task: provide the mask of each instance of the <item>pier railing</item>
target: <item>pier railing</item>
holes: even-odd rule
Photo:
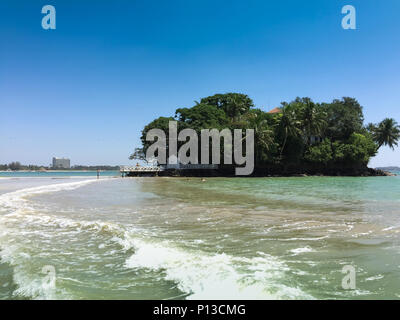
[[[120,171],[121,173],[136,172],[158,172],[163,170],[163,169],[157,166],[122,166],[120,167]]]
[[[209,170],[213,170],[218,169],[218,165],[216,164],[184,164],[178,163],[180,164],[173,164],[161,165],[162,168],[166,170],[170,169],[185,170],[205,170],[205,169]]]

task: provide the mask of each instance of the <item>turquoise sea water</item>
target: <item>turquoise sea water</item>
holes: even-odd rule
[[[68,176],[75,177],[86,177],[97,176],[97,171],[46,171],[42,172],[36,171],[13,171],[15,172],[0,171],[0,177],[70,177]],[[100,176],[120,176],[119,171],[100,171]]]
[[[0,177],[0,299],[197,299],[398,299],[400,295],[400,177],[367,177],[221,178],[209,178],[204,182],[196,178],[114,178],[112,173],[97,180],[89,176]],[[356,281],[355,289],[346,290],[342,286],[344,266],[354,266]]]

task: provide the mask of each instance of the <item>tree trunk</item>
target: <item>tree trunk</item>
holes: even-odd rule
[[[283,142],[282,148],[280,153],[280,157],[282,157],[282,154],[286,144],[288,134],[287,133],[286,131],[285,135],[284,144]]]

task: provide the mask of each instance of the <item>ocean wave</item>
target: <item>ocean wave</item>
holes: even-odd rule
[[[30,204],[28,200],[29,197],[37,194],[50,193],[75,189],[94,182],[98,180],[91,179],[83,181],[63,183],[22,189],[0,195],[0,208],[4,214],[0,215],[0,259],[2,263],[6,263],[13,268],[13,281],[17,286],[16,290],[12,294],[17,297],[27,297],[37,299],[43,299],[68,298],[67,294],[61,290],[47,285],[42,282],[42,278],[29,270],[31,257],[25,251],[22,247],[13,240],[13,230],[9,230],[6,226],[14,217],[18,223],[21,213],[26,218],[25,222],[30,220],[39,223],[50,223],[53,217],[38,214]],[[63,223],[70,223],[73,221],[63,221]],[[99,229],[105,226],[98,225]]]
[[[25,298],[45,300],[52,299],[68,299],[70,298],[66,292],[62,289],[54,286],[49,286],[46,280],[45,274],[38,273],[31,270],[32,267],[30,263],[31,256],[24,252],[23,248],[22,248],[16,244],[12,245],[3,246],[0,251],[0,261],[9,265],[12,269],[12,282],[16,285],[16,289],[12,292],[12,296],[18,298]]]
[[[291,280],[289,267],[285,263],[270,255],[260,252],[251,257],[235,256],[223,253],[208,253],[199,249],[186,249],[182,243],[164,241],[154,237],[153,231],[138,229],[133,227],[105,221],[92,221],[76,220],[69,218],[35,211],[34,204],[29,201],[29,197],[39,194],[56,192],[75,189],[94,182],[98,180],[87,180],[23,189],[5,194],[0,196],[0,205],[8,213],[0,216],[0,239],[9,239],[0,243],[5,244],[0,252],[0,259],[13,267],[13,280],[17,287],[13,294],[18,297],[25,297],[37,299],[67,299],[73,297],[59,288],[46,287],[42,282],[42,275],[33,270],[30,262],[31,258],[22,245],[12,240],[13,229],[4,229],[5,222],[25,223],[33,227],[32,232],[40,230],[34,226],[48,227],[55,232],[63,232],[66,236],[70,232],[87,231],[85,232],[107,234],[106,238],[118,244],[126,252],[125,269],[146,269],[156,272],[158,277],[165,281],[173,281],[181,291],[187,295],[186,299],[312,299],[313,297],[303,291]]]
[[[289,269],[285,264],[274,257],[264,253],[260,253],[256,256],[251,258],[229,255],[224,253],[210,254],[200,251],[194,251],[180,248],[173,244],[166,242],[153,242],[141,240],[130,237],[122,242],[126,248],[129,242],[136,252],[126,260],[126,268],[144,268],[156,271],[162,271],[164,275],[164,280],[174,281],[180,290],[188,294],[188,299],[305,299],[313,298],[294,285],[285,284],[288,279],[287,273]]]
[[[314,250],[308,246],[304,247],[301,247],[290,250],[288,251],[292,253],[292,255],[296,255],[304,253],[314,252]]]
[[[0,195],[0,206],[3,210],[6,209],[33,209],[27,205],[28,203],[26,198],[31,196],[46,193],[52,193],[62,191],[74,190],[75,189],[88,184],[99,181],[99,180],[92,179],[90,180],[64,183],[47,185],[36,187],[22,189]]]

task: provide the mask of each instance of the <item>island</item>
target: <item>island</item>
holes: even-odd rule
[[[328,102],[314,102],[310,97],[297,98],[290,102],[282,102],[280,106],[269,110],[265,110],[255,107],[253,100],[247,94],[237,93],[225,93],[205,97],[191,107],[177,108],[174,116],[157,118],[146,125],[142,131],[141,138],[142,146],[131,155],[130,159],[144,159],[144,155],[151,144],[146,138],[148,132],[152,129],[160,129],[168,133],[169,121],[177,121],[178,131],[189,127],[199,133],[203,129],[243,129],[254,129],[254,155],[255,165],[251,176],[327,175],[332,176],[368,176],[387,175],[386,171],[367,167],[370,160],[384,144],[393,149],[397,146],[400,135],[400,127],[394,119],[387,118],[376,124],[370,123],[364,124],[363,108],[355,98],[345,97]],[[217,168],[188,168],[184,170],[170,168],[159,174],[177,176],[234,176],[233,165],[221,163]]]

